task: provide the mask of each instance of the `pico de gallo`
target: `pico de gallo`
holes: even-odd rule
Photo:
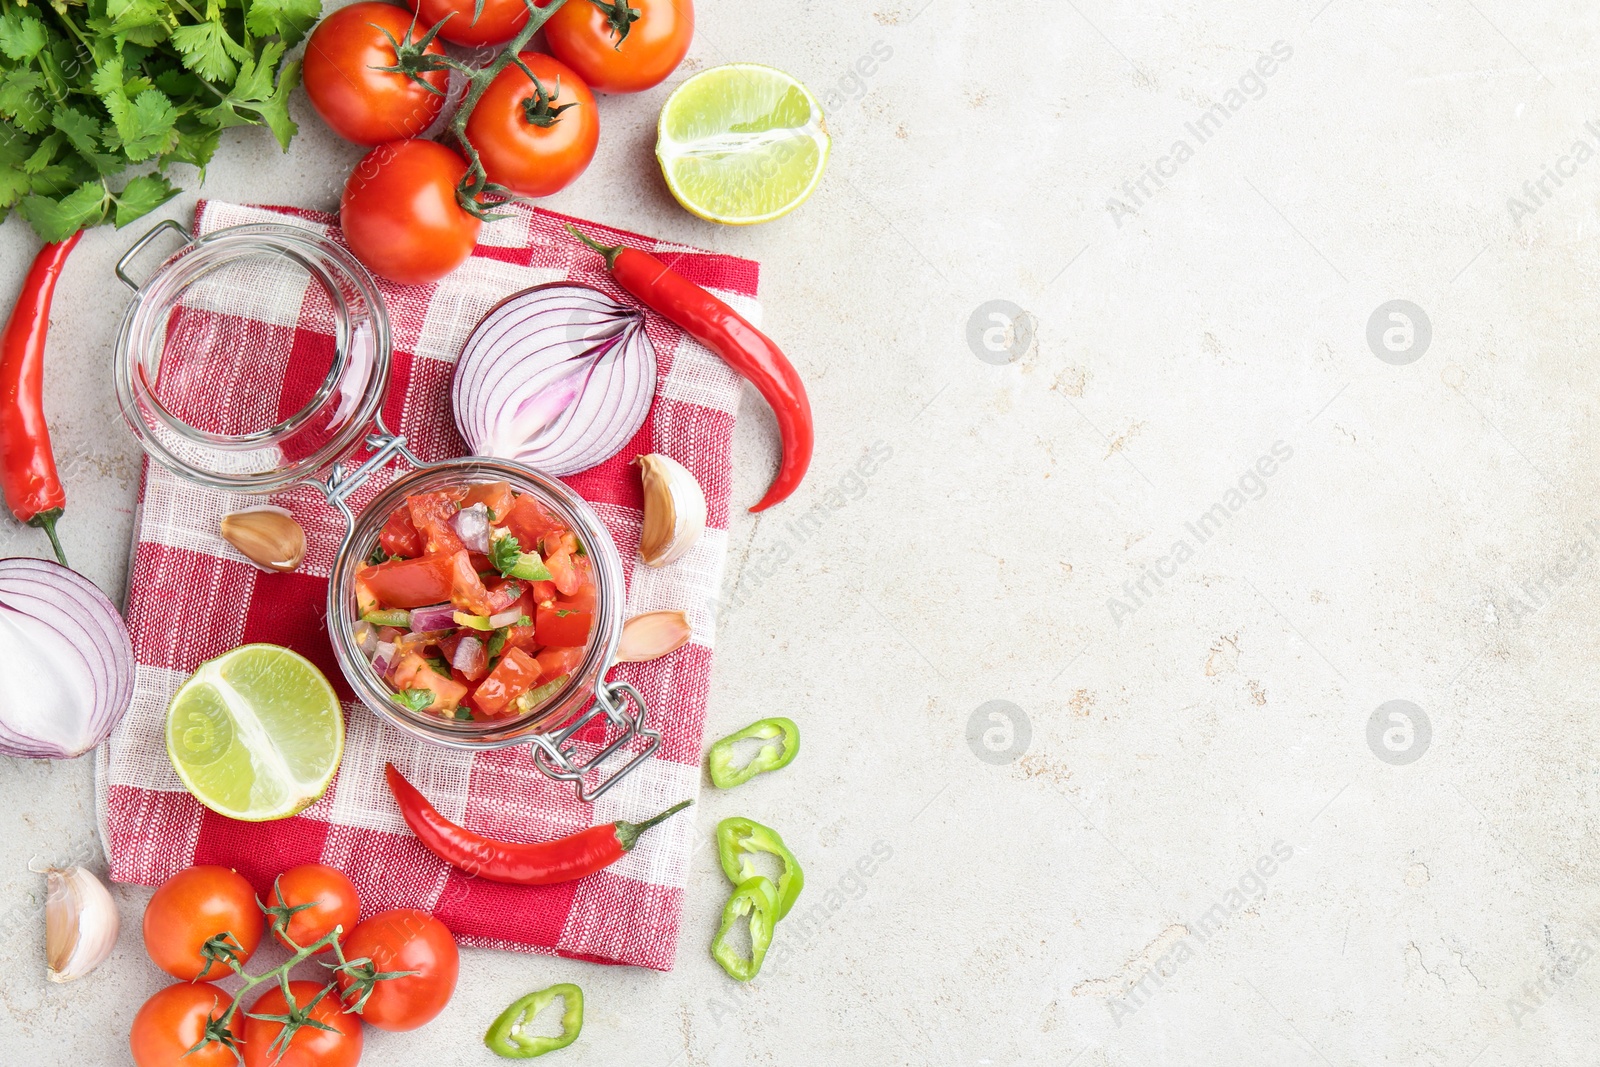
[[[591,562],[574,532],[532,495],[514,492],[507,481],[463,485],[410,496],[388,517],[366,566],[356,573],[355,591],[360,618],[354,636],[378,675],[395,689],[394,699],[407,708],[451,719],[480,721],[513,718],[533,710],[559,692],[582,662],[594,624],[596,590]]]

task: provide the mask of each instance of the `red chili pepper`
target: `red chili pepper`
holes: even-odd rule
[[[6,500],[17,520],[46,530],[58,561],[67,563],[54,526],[65,506],[65,494],[57,472],[43,408],[43,365],[53,293],[66,259],[81,237],[81,231],[64,241],[44,245],[35,257],[16,304],[0,336],[0,483]]]
[[[693,803],[688,799],[641,823],[618,822],[598,825],[561,839],[534,843],[506,842],[483,837],[445,819],[390,763],[386,765],[386,779],[408,825],[430,852],[466,873],[497,882],[526,885],[542,885],[577,879],[609,866],[633,848],[642,833]]]
[[[813,423],[808,397],[798,372],[776,344],[724,302],[647,253],[622,246],[604,246],[585,236],[569,223],[568,230],[604,257],[616,281],[628,292],[694,337],[755,385],[776,416],[782,443],[782,456],[778,472],[763,498],[749,510],[757,513],[782,501],[798,487],[809,465],[813,448]]]

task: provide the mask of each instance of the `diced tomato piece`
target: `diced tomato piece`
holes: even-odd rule
[[[573,610],[592,612],[596,606],[597,592],[595,585],[591,582],[587,582],[582,585],[571,595],[560,598],[557,606]]]
[[[447,492],[440,491],[420,494],[407,498],[411,519],[428,553],[452,554],[465,548],[450,522],[459,510],[459,497]]]
[[[576,536],[569,530],[563,528],[558,532],[545,534],[542,543],[542,552],[547,555],[562,553],[572,556],[576,556],[578,549],[578,542]]]
[[[517,580],[497,579],[489,579],[486,584],[489,614],[497,614],[508,609],[514,604],[518,603],[524,593],[523,583]]]
[[[380,532],[379,543],[385,554],[407,558],[414,558],[423,554],[423,543],[413,522],[408,505],[401,505],[391,515]]]
[[[469,507],[477,503],[483,503],[490,513],[491,521],[503,521],[511,510],[514,502],[510,483],[505,481],[474,484],[468,488],[462,502],[462,508]]]
[[[572,673],[583,661],[586,650],[582,647],[557,647],[542,649],[536,657],[540,670],[541,681],[551,681],[558,677]]]
[[[453,663],[458,646],[465,635],[458,631],[441,638],[437,642],[440,652],[445,660]]]
[[[357,574],[358,601],[363,585],[377,605],[387,609],[408,609],[436,604],[450,597],[456,568],[455,557],[446,555],[427,555],[419,558],[387,562],[362,569]]]
[[[559,593],[553,581],[539,581],[532,583],[532,601],[535,606],[551,606]]]
[[[378,598],[369,585],[363,581],[359,572],[354,585],[357,602],[357,614],[362,615],[379,610]]]
[[[475,571],[481,575],[494,570],[487,555],[469,550],[469,558]]]
[[[531,495],[524,494],[517,497],[501,523],[516,537],[523,551],[540,551],[539,544],[548,536],[555,536],[566,532],[566,528],[560,520]]]
[[[570,555],[565,552],[558,552],[545,558],[544,562],[559,592],[566,595],[574,594],[584,583]]]
[[[532,687],[539,680],[541,664],[519,648],[508,648],[495,668],[473,693],[473,704],[485,717],[497,717],[507,713],[512,701]]]
[[[582,646],[587,644],[594,617],[591,611],[581,611],[566,607],[559,602],[554,607],[538,609],[535,619],[536,638],[542,646]]]
[[[473,615],[488,615],[493,613],[489,607],[489,596],[482,580],[470,561],[469,553],[462,548],[451,557],[452,575],[448,598],[458,609]]]
[[[452,678],[437,673],[420,654],[412,653],[405,656],[398,662],[391,675],[391,681],[398,690],[427,689],[435,694],[434,702],[427,710],[437,712],[452,712],[469,692],[468,687]]]

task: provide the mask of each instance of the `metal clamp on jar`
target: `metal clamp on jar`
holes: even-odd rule
[[[633,685],[604,680],[621,639],[626,595],[621,558],[607,529],[589,505],[558,480],[515,462],[477,457],[425,462],[384,425],[380,413],[390,380],[391,339],[384,301],[368,271],[347,251],[311,229],[281,224],[242,224],[197,237],[168,219],[140,238],[117,263],[116,276],[135,293],[121,323],[115,356],[118,399],[125,421],[148,455],[189,482],[234,493],[267,494],[299,484],[315,486],[344,520],[345,532],[328,575],[327,626],[342,672],[361,701],[379,717],[435,745],[474,750],[530,744],[535,766],[551,779],[572,783],[580,800],[595,800],[657,751],[662,738],[646,726],[647,708]],[[355,641],[355,576],[373,550],[386,517],[410,495],[477,481],[499,481],[536,498],[575,532],[591,559],[596,587],[595,622],[582,663],[556,693],[516,717],[483,721],[447,719],[400,705]],[[308,312],[325,323],[332,338],[331,351],[295,358],[295,367],[260,365],[249,331],[292,327]],[[129,274],[132,261],[169,228],[186,242],[141,284]],[[377,472],[395,464],[408,468],[356,513],[350,498]],[[576,735],[599,720],[605,738],[587,759],[578,750]],[[162,363],[170,345],[181,339],[187,350],[202,349],[205,358]],[[599,776],[602,763],[633,746],[627,761],[606,777]],[[292,398],[293,414],[279,415],[285,394]],[[192,308],[239,314],[185,315]]]

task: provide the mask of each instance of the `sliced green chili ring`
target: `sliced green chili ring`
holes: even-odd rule
[[[724,873],[736,886],[759,874],[751,856],[758,851],[779,857],[784,868],[775,885],[778,898],[777,919],[786,916],[799,896],[804,884],[803,870],[778,833],[770,828],[743,817],[731,817],[721,821],[716,829],[719,859]]]
[[[756,876],[739,883],[723,909],[720,928],[710,946],[711,955],[731,978],[743,982],[752,980],[760,971],[778,919],[778,891],[766,877]],[[729,935],[741,921],[747,921],[750,941],[750,957],[742,957],[728,941]]]
[[[707,760],[709,775],[716,788],[730,789],[742,784],[759,774],[780,769],[788,765],[800,751],[800,736],[797,725],[789,718],[775,717],[760,720],[714,743],[709,750]],[[764,744],[743,767],[734,767],[735,748],[739,742],[754,739],[770,741],[781,737],[781,743]]]
[[[570,675],[564,674],[535,688],[526,691],[516,699],[515,705],[519,714],[525,713],[532,710],[556,693],[567,684]]]
[[[411,614],[409,610],[396,610],[378,610],[366,612],[362,616],[362,621],[374,626],[383,627],[395,627],[407,630],[410,626]]]
[[[581,989],[574,984],[562,983],[526,995],[508,1006],[491,1025],[484,1038],[487,1047],[501,1057],[519,1059],[533,1058],[566,1047],[574,1042],[581,1032],[583,1021],[583,997]],[[523,1032],[524,1027],[530,1026],[537,1015],[558,997],[563,998],[562,1033],[554,1037],[535,1036]]]

